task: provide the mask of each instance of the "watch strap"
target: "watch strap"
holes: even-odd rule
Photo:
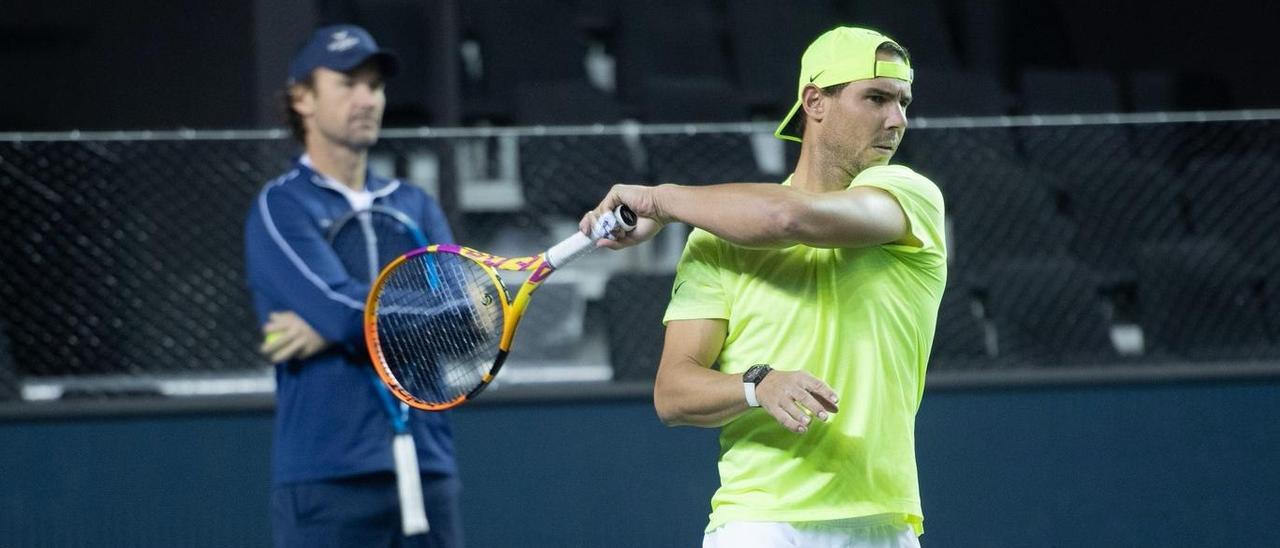
[[[743,385],[745,398],[749,407],[755,408],[760,406],[756,396],[756,384],[752,382],[744,382]]]

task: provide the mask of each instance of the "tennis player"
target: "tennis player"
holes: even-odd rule
[[[360,27],[345,25],[320,28],[291,62],[285,103],[291,128],[306,150],[287,173],[264,186],[246,222],[247,275],[265,340],[260,351],[276,364],[277,404],[273,449],[271,514],[275,546],[413,546],[454,547],[462,545],[458,481],[450,426],[445,413],[404,412],[376,379],[364,346],[361,318],[368,287],[347,273],[325,238],[326,229],[338,217],[373,204],[395,208],[413,218],[434,244],[454,240],[439,205],[419,189],[372,175],[367,169],[367,151],[377,140],[385,105],[384,78],[396,74],[398,60]],[[420,471],[421,498],[429,524],[428,533],[406,535],[401,513],[401,500],[394,464],[403,462]]]
[[[664,321],[668,330],[653,392],[656,411],[665,424],[721,428],[720,489],[714,494],[704,547],[840,546],[918,546],[923,520],[915,463],[914,425],[947,272],[943,198],[934,183],[906,167],[888,164],[904,135],[913,74],[907,51],[886,36],[867,29],[842,27],[819,36],[803,54],[797,103],[774,135],[803,143],[793,174],[782,184],[615,186],[598,208],[583,218],[583,230],[600,214],[624,202],[643,217],[636,231],[600,245],[618,249],[650,238],[667,222],[678,221],[694,226],[681,258]]]

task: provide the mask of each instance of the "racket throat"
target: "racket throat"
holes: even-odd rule
[[[530,277],[519,289],[504,319],[504,330],[499,345],[499,351],[508,352],[511,348],[518,324],[526,311],[533,294],[545,279],[554,271],[554,267],[543,261]]]
[[[477,397],[492,381],[498,373],[504,364],[509,353],[505,350],[500,349],[495,359],[494,363],[489,372],[484,375],[481,383],[464,396],[464,400],[471,400]]]

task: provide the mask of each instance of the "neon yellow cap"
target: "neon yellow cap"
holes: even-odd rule
[[[821,88],[854,81],[883,77],[899,79],[910,83],[913,79],[913,71],[908,62],[884,61],[876,60],[876,50],[884,43],[898,44],[888,37],[876,31],[857,27],[837,27],[821,35],[810,44],[802,56],[797,101],[778,127],[774,134],[776,138],[801,142],[802,136],[795,133],[791,125],[794,118],[801,108],[804,87],[812,83]]]

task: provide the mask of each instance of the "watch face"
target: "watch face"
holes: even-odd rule
[[[763,364],[759,364],[751,367],[743,374],[743,382],[748,382],[754,384],[758,384],[766,375],[770,370],[770,366]]]

